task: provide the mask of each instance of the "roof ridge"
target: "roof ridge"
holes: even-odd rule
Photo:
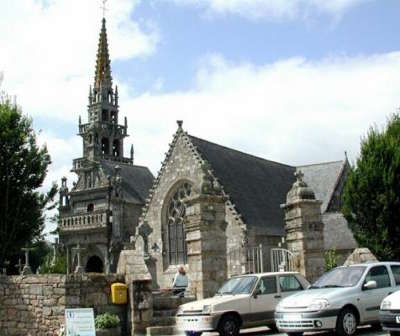
[[[316,163],[301,165],[297,166],[293,166],[296,168],[300,168],[313,166],[324,165],[336,163],[342,163],[346,160],[337,160],[335,161],[329,161]]]
[[[296,166],[292,166],[287,164],[276,161],[266,159],[259,156],[247,153],[244,152],[233,148],[218,144],[214,142],[209,141],[195,136],[188,134],[188,136],[211,144],[219,147],[233,151],[244,155],[250,157],[260,160],[279,165],[284,166],[291,168],[297,168]]]

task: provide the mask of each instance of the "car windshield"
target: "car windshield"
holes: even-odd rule
[[[356,266],[352,267],[341,267],[335,268],[328,272],[322,275],[309,289],[318,288],[324,288],[347,287],[352,287],[356,285],[360,279],[366,268],[367,267],[361,266]]]
[[[252,292],[254,286],[257,280],[257,277],[251,276],[248,276],[244,277],[236,277],[232,278],[225,282],[221,288],[217,291],[217,294],[222,295],[248,294]]]

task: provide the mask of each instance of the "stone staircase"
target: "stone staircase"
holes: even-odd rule
[[[176,323],[175,317],[178,307],[182,304],[190,302],[196,300],[194,296],[184,297],[179,297],[170,295],[161,294],[155,293],[157,294],[153,294],[153,316],[152,325],[146,329],[147,336],[175,335],[178,335],[178,332],[175,327]]]

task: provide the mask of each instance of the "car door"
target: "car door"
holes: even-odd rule
[[[303,290],[303,287],[299,281],[294,274],[282,274],[284,275],[279,275],[279,293],[280,299],[282,299],[298,291]]]
[[[386,265],[381,265],[379,266],[375,266],[370,269],[364,279],[363,284],[361,288],[361,293],[360,298],[362,314],[364,317],[364,321],[379,321],[379,313],[380,305],[382,301],[387,295],[393,291],[389,274],[389,271]],[[369,281],[376,281],[378,287],[371,289],[365,289],[363,286]]]
[[[251,312],[249,316],[249,322],[253,325],[261,325],[273,322],[274,318],[274,310],[280,299],[278,294],[277,285],[277,279],[275,275],[269,276],[264,276],[260,278],[250,300],[250,304]]]
[[[394,287],[393,292],[400,290],[400,265],[395,264],[391,264],[390,267],[393,277],[394,284],[395,288]]]

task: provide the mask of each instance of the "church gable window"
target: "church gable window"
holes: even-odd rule
[[[183,223],[186,209],[184,202],[184,199],[190,196],[192,187],[189,183],[183,183],[176,191],[171,198],[168,205],[167,212],[168,243],[169,257],[169,264],[172,265],[185,264],[187,260],[187,256],[185,236]]]

